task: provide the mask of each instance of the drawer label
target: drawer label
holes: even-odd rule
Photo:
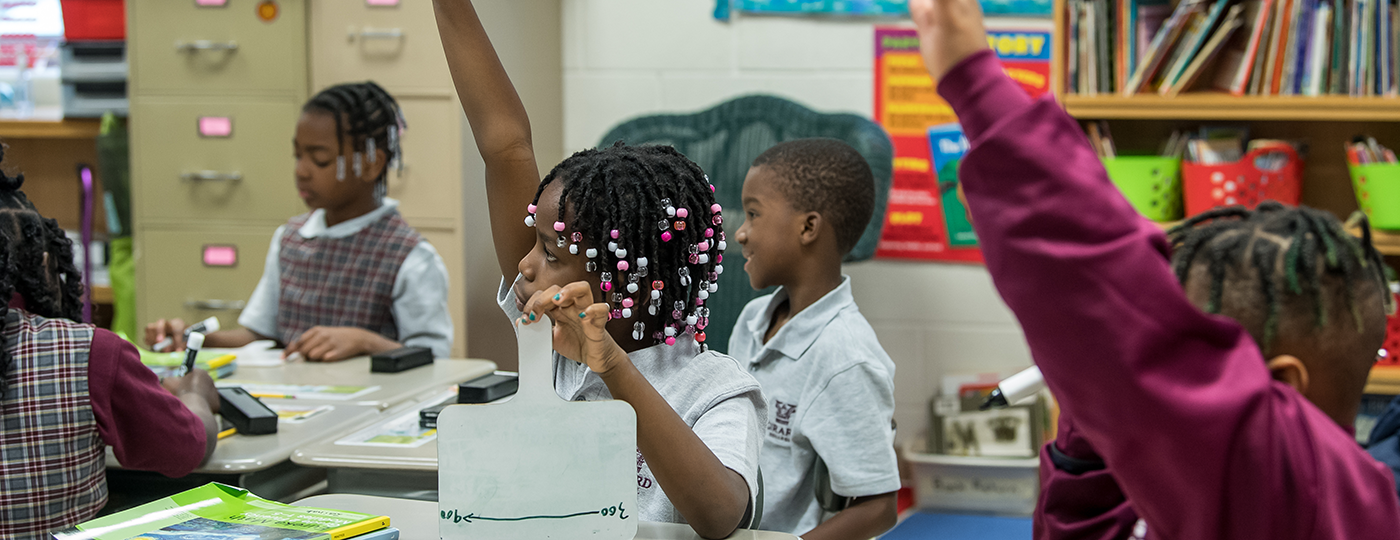
[[[399,0],[366,0],[366,4],[369,6],[399,6]]]
[[[199,117],[198,122],[198,130],[200,135],[204,137],[230,137],[232,134],[232,121],[231,117]]]
[[[196,5],[202,7],[221,7],[226,6],[228,0],[196,0]]]
[[[204,245],[202,257],[204,265],[215,267],[234,267],[237,263],[237,250],[236,246],[230,245]]]

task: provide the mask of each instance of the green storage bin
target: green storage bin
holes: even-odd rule
[[[1159,222],[1179,221],[1183,216],[1182,193],[1180,174],[1181,163],[1180,159],[1158,156],[1121,156],[1113,159],[1103,159],[1104,166],[1110,178],[1136,210],[1149,219]]]
[[[1349,165],[1348,167],[1359,206],[1368,217],[1372,227],[1380,229],[1400,229],[1400,164],[1368,164],[1366,165]]]

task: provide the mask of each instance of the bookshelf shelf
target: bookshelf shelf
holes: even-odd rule
[[[1356,98],[1343,96],[1299,97],[1239,97],[1218,93],[1183,94],[1172,98],[1151,95],[1119,96],[1092,96],[1066,95],[1062,100],[1069,113],[1078,119],[1195,120],[1366,121],[1400,121],[1400,99],[1381,97]]]

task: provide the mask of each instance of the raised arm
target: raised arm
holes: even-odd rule
[[[479,151],[485,163],[487,193],[493,240],[502,274],[508,281],[516,277],[518,263],[532,248],[535,242],[535,232],[522,224],[526,207],[532,200],[541,179],[533,151],[529,120],[524,107],[494,49],[471,2],[467,0],[435,0],[434,4],[439,31],[452,77]]]

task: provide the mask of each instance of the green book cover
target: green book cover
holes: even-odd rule
[[[149,539],[153,540],[205,538],[213,539],[254,538],[261,540],[338,540],[388,527],[390,518],[354,512],[292,506],[260,498],[244,490],[218,483],[211,483],[119,513],[95,519],[54,535],[57,540],[122,540]]]

